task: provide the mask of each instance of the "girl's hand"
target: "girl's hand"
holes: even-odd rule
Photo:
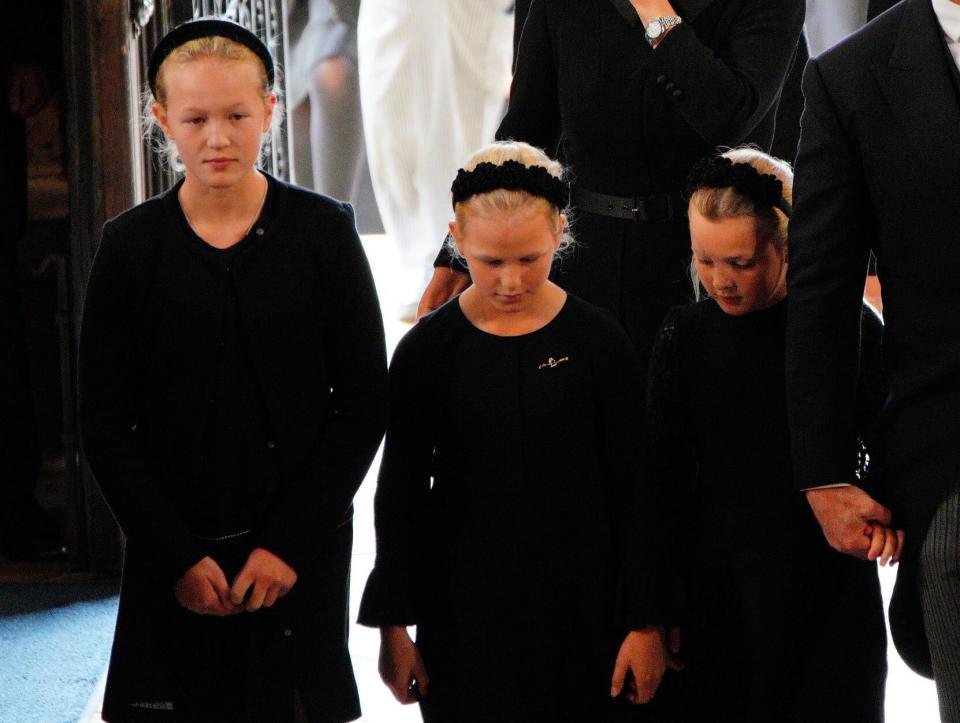
[[[428,693],[429,679],[422,659],[416,646],[410,638],[404,626],[386,626],[381,628],[381,642],[378,669],[382,680],[401,704],[408,704],[416,702],[417,698],[412,690],[415,683],[420,697],[426,697]]]
[[[904,530],[898,530],[875,523],[868,528],[870,540],[870,545],[867,555],[868,560],[879,560],[881,566],[898,564],[904,543]]]
[[[177,601],[184,608],[197,614],[224,616],[240,612],[240,608],[236,607],[231,601],[229,588],[223,571],[213,558],[207,556],[194,565],[176,582],[174,590]]]
[[[277,599],[286,595],[297,581],[297,573],[280,558],[263,548],[256,548],[250,554],[246,563],[236,577],[230,591],[230,597],[233,604],[249,612],[257,611],[262,607],[271,607]],[[249,590],[249,599],[244,602]]]
[[[631,703],[638,704],[647,703],[653,698],[667,668],[678,670],[682,669],[682,665],[672,657],[678,653],[680,644],[679,629],[675,628],[670,630],[670,651],[668,651],[663,628],[658,626],[649,626],[637,631],[632,631],[625,637],[617,657],[611,683],[611,697],[617,697],[624,689],[628,671],[632,674],[633,680],[627,691],[626,697]]]

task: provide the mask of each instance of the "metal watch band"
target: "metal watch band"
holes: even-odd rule
[[[645,37],[651,44],[658,40],[669,29],[682,23],[682,18],[676,15],[672,16],[664,16],[652,19],[645,29]]]

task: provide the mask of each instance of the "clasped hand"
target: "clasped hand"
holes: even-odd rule
[[[280,598],[286,595],[297,581],[297,573],[280,558],[263,548],[256,548],[250,554],[244,566],[235,578],[232,586],[228,584],[223,570],[212,557],[206,556],[188,570],[175,584],[175,596],[181,606],[197,614],[221,616],[230,615],[245,611],[254,612],[263,607],[270,607]]]
[[[904,531],[892,527],[892,516],[889,510],[872,499],[866,492],[855,486],[846,486],[806,490],[806,497],[821,527],[828,542],[835,550],[871,561],[879,560],[881,565],[899,562],[904,542]]]

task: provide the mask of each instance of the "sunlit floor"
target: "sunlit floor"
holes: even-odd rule
[[[377,668],[379,637],[378,631],[352,625],[350,646],[364,714],[361,720],[373,723],[402,723],[421,720],[415,706],[399,706],[379,679]],[[891,641],[889,657],[890,670],[887,687],[887,723],[936,723],[938,719],[935,690],[932,683],[912,673],[897,656]],[[391,351],[409,326],[397,319],[397,308],[405,299],[394,280],[400,263],[395,247],[385,236],[364,236],[364,245],[373,270],[383,308],[388,347]],[[365,581],[373,565],[375,549],[373,521],[373,498],[375,487],[375,474],[379,464],[379,455],[355,500],[355,537],[351,586],[351,615],[355,619]],[[79,723],[98,723],[103,691],[102,678]],[[881,567],[880,574],[885,600],[889,601],[894,579],[893,571]]]

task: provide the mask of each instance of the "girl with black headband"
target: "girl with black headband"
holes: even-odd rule
[[[381,676],[403,704],[419,699],[425,722],[597,722],[630,720],[632,702],[646,701],[647,693],[629,681],[646,678],[637,661],[666,666],[663,638],[635,613],[640,550],[631,536],[639,531],[639,365],[627,337],[612,316],[565,292],[547,278],[555,258],[569,242],[565,208],[568,196],[560,165],[526,143],[498,143],[478,151],[453,182],[453,250],[465,260],[475,282],[469,289],[420,321],[400,342],[391,365],[391,413],[376,496],[377,559],[361,604],[360,623],[381,628]],[[415,645],[405,628],[417,625]]]
[[[386,375],[384,341],[377,299],[349,206],[287,184],[257,169],[262,139],[276,113],[275,68],[269,51],[255,35],[230,21],[204,19],[179,26],[160,42],[149,62],[151,109],[184,176],[172,189],[106,222],[87,288],[80,344],[80,400],[84,448],[93,472],[127,539],[119,613],[102,716],[108,721],[347,721],[359,717],[357,693],[346,645],[348,572],[351,546],[351,500],[378,446],[385,419]]]
[[[678,699],[685,721],[825,723],[831,721],[867,723],[883,721],[886,636],[876,568],[830,550],[808,504],[793,486],[785,399],[784,338],[786,315],[787,227],[791,210],[792,172],[787,163],[746,147],[702,160],[694,167],[688,185],[693,280],[709,297],[693,305],[674,309],[667,316],[653,347],[648,385],[648,484],[660,524],[655,543],[647,548],[656,566],[650,604],[658,608],[662,623],[681,626],[681,656],[687,668],[678,678],[682,694]],[[850,460],[851,478],[869,487],[872,467],[878,463],[874,426],[885,393],[878,351],[883,326],[874,312],[864,306],[860,401],[861,455]],[[897,561],[903,535],[877,524],[863,532],[872,538],[871,559]]]

